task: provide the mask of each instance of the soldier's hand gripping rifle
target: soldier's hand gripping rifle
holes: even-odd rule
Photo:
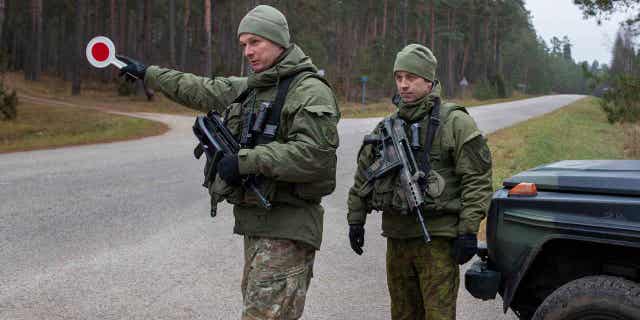
[[[204,170],[204,180],[203,185],[206,189],[216,176],[216,170],[218,162],[226,155],[237,155],[241,147],[226,126],[217,112],[210,111],[206,116],[198,116],[193,126],[194,135],[198,138],[199,143],[194,150],[194,155],[197,160],[205,153],[207,159]],[[253,174],[242,178],[242,184],[245,189],[255,193],[264,209],[271,209],[271,204],[258,189],[255,184]],[[216,208],[212,206],[211,216],[215,216],[216,212]]]
[[[397,170],[400,176],[401,186],[405,195],[410,211],[416,213],[423,232],[424,238],[427,243],[431,241],[430,236],[425,224],[421,206],[423,205],[424,201],[421,184],[421,180],[425,178],[425,174],[418,165],[412,152],[410,142],[406,135],[404,128],[405,123],[402,119],[384,118],[380,136],[366,136],[364,143],[377,144],[381,149],[380,151],[382,156],[368,171],[369,180],[375,179]]]

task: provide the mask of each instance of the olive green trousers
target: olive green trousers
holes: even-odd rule
[[[430,243],[426,244],[423,238],[401,239],[387,238],[387,253],[386,258],[387,280],[391,301],[391,314],[393,320],[424,320],[448,320],[455,319],[456,313],[456,302],[459,284],[459,268],[452,256],[453,239],[435,236]]]

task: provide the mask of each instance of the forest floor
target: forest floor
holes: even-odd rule
[[[587,97],[556,111],[518,124],[514,126],[496,131],[488,136],[489,145],[493,159],[493,180],[494,190],[500,188],[503,180],[519,172],[544,164],[567,159],[638,159],[640,155],[640,126],[628,124],[622,125],[609,123],[605,113],[600,107],[597,98]],[[485,240],[485,221],[480,228],[479,239]]]
[[[25,81],[22,73],[7,73],[2,76],[4,86],[10,90],[17,89],[19,102],[17,109],[17,119],[0,122],[0,153],[64,147],[68,146],[119,141],[134,139],[161,134],[169,130],[165,124],[117,113],[144,112],[157,112],[158,107],[153,107],[142,99],[134,99],[122,98],[90,86],[85,89],[82,96],[74,97],[70,96],[71,84],[60,79],[43,75],[40,81]],[[159,109],[169,113],[187,112],[185,108],[177,108],[161,103]]]

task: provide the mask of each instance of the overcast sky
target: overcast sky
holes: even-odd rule
[[[611,50],[620,21],[624,20],[629,14],[624,13],[616,14],[608,21],[604,20],[600,26],[596,24],[596,19],[592,18],[586,20],[582,18],[582,13],[572,0],[526,0],[526,8],[531,12],[533,25],[537,33],[541,37],[550,45],[550,40],[554,35],[561,39],[566,34],[573,45],[572,54],[575,61],[590,61],[597,60],[601,63],[610,64],[611,56]]]

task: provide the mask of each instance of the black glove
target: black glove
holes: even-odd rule
[[[353,251],[358,255],[362,255],[363,251],[362,248],[364,245],[364,238],[365,230],[363,224],[349,224],[349,234],[350,244]]]
[[[116,55],[117,59],[127,64],[127,65],[120,70],[120,76],[125,78],[125,80],[132,82],[136,80],[140,80],[144,81],[145,76],[147,68],[145,65],[140,62],[125,56],[120,55]]]
[[[454,241],[454,258],[459,265],[461,265],[469,261],[477,252],[477,236],[474,234],[468,234],[464,235],[459,235]]]
[[[227,184],[232,185],[239,185],[241,182],[241,177],[239,171],[239,167],[238,158],[236,154],[231,156],[225,156],[218,162],[217,167],[217,171],[219,175]]]

